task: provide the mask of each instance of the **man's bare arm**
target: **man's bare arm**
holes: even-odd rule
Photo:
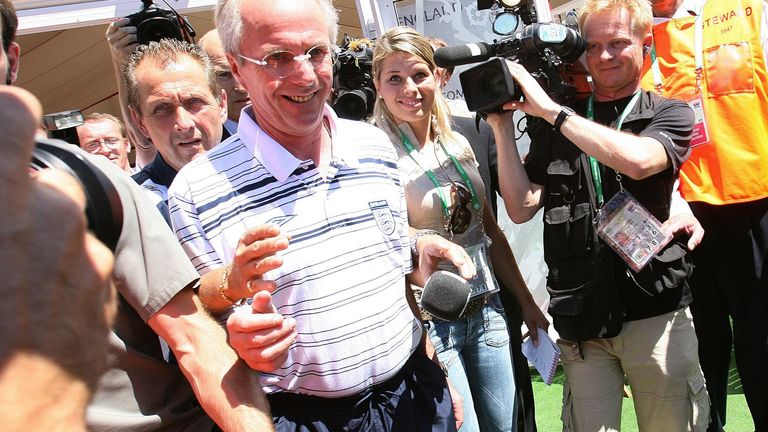
[[[214,320],[209,316],[196,296],[190,288],[185,288],[175,295],[172,300],[149,319],[148,323],[156,333],[168,343],[206,413],[225,431],[269,431],[273,430],[268,403],[259,385],[257,373],[247,366],[227,343],[226,331]]]
[[[584,152],[594,157],[602,163],[636,180],[646,178],[669,167],[671,163],[662,143],[653,138],[636,136],[601,125],[578,115],[572,115],[562,124],[561,133]],[[527,114],[539,117],[553,125],[563,107],[551,99],[532,76],[519,64],[508,61],[509,70],[515,81],[519,83],[525,94],[525,100],[521,102],[511,102],[504,105],[504,109],[519,109]]]
[[[544,187],[530,181],[522,163],[516,144],[513,115],[513,111],[505,111],[505,112],[489,113],[486,120],[492,128],[497,145],[496,146],[498,162],[498,174],[500,190],[507,212],[513,222],[518,223],[523,223],[531,219],[543,205]]]
[[[106,34],[118,86],[118,95],[122,116],[130,139],[136,148],[136,163],[140,166],[144,166],[152,161],[156,154],[156,150],[152,142],[142,134],[131,114],[128,105],[126,85],[122,76],[122,68],[127,64],[131,54],[139,46],[136,35],[136,27],[128,26],[129,20],[124,17],[108,25]]]

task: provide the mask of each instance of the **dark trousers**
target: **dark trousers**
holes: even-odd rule
[[[451,398],[447,387],[445,375],[439,366],[421,354],[414,354],[395,376],[356,395],[339,398],[327,398],[291,393],[273,393],[268,396],[276,432],[304,432],[373,431],[431,432],[456,431]]]
[[[703,242],[694,252],[695,268],[691,281],[693,300],[691,308],[699,344],[699,355],[712,405],[712,422],[708,431],[721,431],[726,422],[726,404],[729,365],[732,346],[735,350],[736,362],[746,399],[757,431],[768,431],[768,375],[764,367],[768,358],[768,267],[766,261],[768,246],[768,198],[753,202],[718,206],[691,202],[691,209],[706,230]]]

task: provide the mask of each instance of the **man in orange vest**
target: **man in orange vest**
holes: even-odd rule
[[[643,80],[644,89],[655,89],[662,95],[684,100],[690,104],[696,115],[692,152],[680,173],[680,191],[706,230],[704,241],[695,252],[698,264],[692,279],[694,302],[691,307],[699,342],[699,354],[713,406],[711,430],[721,431],[725,421],[727,383],[732,341],[735,345],[737,363],[745,395],[757,430],[768,430],[768,376],[762,369],[768,354],[768,267],[766,261],[768,246],[768,75],[766,63],[768,56],[768,3],[764,0],[652,0],[656,20],[653,31],[655,41]]]

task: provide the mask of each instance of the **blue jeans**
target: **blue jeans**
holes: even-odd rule
[[[498,294],[492,296],[487,304],[470,318],[448,322],[436,319],[425,323],[430,338],[440,360],[447,368],[450,382],[462,396],[464,403],[464,423],[459,432],[514,431],[516,422],[515,383],[509,344],[509,335],[503,308]]]

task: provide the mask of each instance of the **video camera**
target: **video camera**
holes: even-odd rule
[[[497,57],[464,71],[460,75],[460,80],[468,108],[481,114],[501,110],[502,105],[510,101],[521,100],[523,93],[510,74],[505,59],[515,60],[525,67],[555,101],[566,102],[581,94],[591,93],[584,69],[577,61],[586,48],[586,42],[574,28],[556,23],[538,23],[534,5],[528,0],[508,0],[500,1],[478,0],[478,9],[492,9],[494,33],[507,37],[490,44],[481,42],[473,44],[436,49],[434,59],[439,67],[449,67],[483,61],[493,57]],[[521,19],[525,25],[521,30],[516,31]]]
[[[138,43],[143,45],[153,41],[159,41],[165,38],[170,38],[188,42],[194,43],[195,32],[187,18],[180,15],[166,2],[170,10],[162,9],[153,4],[153,0],[142,0],[143,6],[142,10],[126,17],[130,20],[129,26],[133,26],[137,28],[137,35]]]
[[[369,39],[352,39],[345,34],[342,48],[334,65],[333,93],[331,105],[338,116],[342,118],[361,121],[372,114],[376,96],[376,92],[372,76],[373,44]]]
[[[122,230],[123,212],[120,198],[114,186],[104,173],[91,163],[85,153],[78,148],[76,127],[83,124],[83,116],[79,110],[71,110],[45,115],[43,119],[44,127],[54,139],[38,138],[32,156],[30,168],[35,171],[48,168],[58,169],[66,172],[76,178],[81,184],[86,196],[86,207],[85,211],[89,228],[97,238],[114,252]]]

